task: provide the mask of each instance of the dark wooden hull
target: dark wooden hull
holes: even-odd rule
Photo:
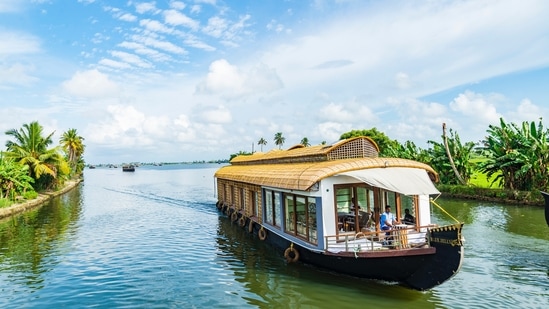
[[[547,225],[549,226],[549,193],[541,191],[542,194],[544,198],[545,202],[545,217]]]
[[[395,282],[416,290],[427,290],[439,285],[454,276],[461,267],[463,259],[463,245],[461,239],[461,232],[463,223],[434,229],[428,235],[431,247],[421,248],[377,251],[333,253],[325,251],[314,251],[299,245],[294,242],[286,235],[274,230],[266,230],[264,242],[275,247],[282,257],[287,249],[291,246],[299,252],[298,261],[316,266],[320,268],[342,274],[363,278]],[[258,234],[261,225],[254,222],[252,233]],[[245,217],[245,223],[242,228],[248,230],[251,219]],[[227,212],[231,215],[231,209]],[[235,224],[235,228],[240,225]]]

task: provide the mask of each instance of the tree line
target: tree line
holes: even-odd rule
[[[4,133],[11,138],[5,143],[6,149],[0,152],[0,207],[8,205],[19,199],[31,199],[36,197],[38,192],[55,189],[63,185],[65,181],[75,178],[80,177],[85,165],[83,158],[84,150],[84,138],[78,135],[77,129],[69,129],[62,134],[57,145],[53,146],[53,132],[45,135],[43,127],[35,121],[24,125],[19,129],[10,129]]]
[[[478,142],[462,142],[458,133],[450,128],[447,135],[444,123],[440,141],[428,140],[428,148],[420,148],[413,141],[397,142],[375,128],[360,130],[353,130],[342,134],[339,140],[362,136],[368,136],[377,143],[380,149],[379,157],[395,157],[415,160],[432,166],[439,174],[441,184],[450,185],[470,185],[471,176],[475,173],[482,173],[491,181],[489,186],[511,190],[528,191],[547,190],[549,183],[549,130],[543,126],[541,117],[537,123],[525,121],[520,124],[509,123],[500,117],[498,125],[489,125],[484,139]],[[286,140],[281,132],[277,132],[273,139],[274,143],[280,150]],[[263,152],[263,146],[267,145],[267,141],[262,137],[257,142]],[[304,137],[301,141],[302,145],[306,147],[310,146],[308,138]],[[238,155],[247,155],[252,153],[241,152],[231,155],[231,159]],[[321,144],[327,144],[324,140]]]

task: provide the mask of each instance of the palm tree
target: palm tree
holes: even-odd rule
[[[442,143],[430,140],[427,142],[433,146],[428,152],[430,157],[430,162],[424,162],[430,164],[439,174],[440,179],[442,184],[460,184],[462,181],[457,178],[456,174],[460,175],[464,183],[468,183],[469,180],[473,172],[472,166],[469,162],[473,153],[473,149],[475,145],[473,142],[468,142],[462,143],[458,133],[450,129],[448,137],[442,136],[444,142]],[[426,156],[425,154],[421,154],[422,162]],[[449,158],[451,155],[454,167]]]
[[[266,145],[267,145],[267,141],[262,137],[261,137],[258,142],[258,145],[260,145],[261,152],[263,152],[263,146]]]
[[[84,138],[78,135],[76,129],[69,129],[68,131],[64,132],[60,139],[61,146],[65,151],[67,153],[68,159],[69,164],[73,173],[79,173],[83,167],[83,165],[79,171],[78,164],[84,151],[84,146],[83,142]]]
[[[48,149],[48,147],[52,142],[52,136],[54,132],[45,137],[42,136],[43,128],[37,121],[28,124],[24,124],[20,130],[12,129],[5,132],[5,134],[13,137],[15,141],[10,140],[6,142],[7,151],[5,153],[7,159],[12,159],[18,162],[29,166],[29,174],[35,181],[35,188],[41,189],[48,188],[56,183],[59,171],[63,174],[68,172],[68,167],[60,153],[60,149],[56,147]]]
[[[274,137],[275,145],[279,146],[279,148],[280,150],[285,141],[285,138],[283,137],[281,132],[277,132]]]
[[[301,144],[306,147],[310,146],[310,144],[307,137],[305,137],[301,140],[300,144]]]

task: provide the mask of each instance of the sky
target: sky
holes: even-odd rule
[[[336,142],[344,132],[375,128],[401,143],[412,141],[420,148],[429,148],[428,140],[441,142],[442,124],[459,135],[462,142],[478,142],[486,136],[489,125],[499,125],[500,118],[517,124],[541,121],[549,128],[549,1],[540,0],[384,1],[347,0],[190,0],[186,1],[84,0],[0,0],[0,132],[22,128],[23,124],[38,121],[44,128],[44,135],[52,133],[56,145],[63,132],[73,128],[84,138],[86,162],[90,164],[135,162],[184,162],[225,159],[240,151],[267,151],[277,148],[273,138],[279,131],[285,139],[282,149],[290,148],[306,137],[311,145]],[[0,133],[0,144],[4,147],[10,136]],[[257,145],[261,137],[268,142],[265,146]]]

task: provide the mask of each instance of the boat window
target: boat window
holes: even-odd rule
[[[316,207],[315,198],[314,198],[288,193],[284,194],[285,224],[285,232],[292,235],[297,236],[315,244],[317,243],[317,228]]]
[[[274,195],[274,222],[272,223],[274,226],[278,226],[280,227],[282,220],[282,208],[281,193],[277,192]]]
[[[245,190],[246,189],[242,188],[240,190],[239,201],[240,199],[240,209],[245,209]]]
[[[252,215],[254,216],[258,216],[258,205],[260,204],[258,200],[258,193],[255,191],[250,191],[251,196],[252,208]]]
[[[235,202],[235,193],[234,189],[235,190],[234,186],[230,185],[230,191],[229,189],[230,197],[231,205],[235,206],[236,205]]]
[[[308,198],[308,220],[307,224],[308,228],[308,236],[309,241],[316,244],[318,239],[317,232],[317,227],[316,208],[316,204],[312,198]]]
[[[270,224],[274,226],[280,226],[282,219],[281,193],[270,190],[265,190],[265,221]]]
[[[265,221],[268,223],[273,224],[274,220],[273,212],[274,199],[274,195],[273,191],[269,190],[265,190]]]
[[[346,188],[337,188],[336,191],[336,198],[337,212],[339,213],[346,212],[346,213],[350,212],[350,208],[352,201],[351,190],[350,186]]]
[[[307,238],[307,211],[306,198],[304,197],[297,196],[296,199],[296,203],[295,207],[296,211],[297,229],[297,235],[303,237]]]
[[[294,197],[295,196],[286,194],[285,197],[285,208],[286,212],[285,217],[286,217],[285,228],[286,232],[291,233],[289,234],[294,234],[296,230],[296,219],[295,221],[296,216],[295,209]]]

